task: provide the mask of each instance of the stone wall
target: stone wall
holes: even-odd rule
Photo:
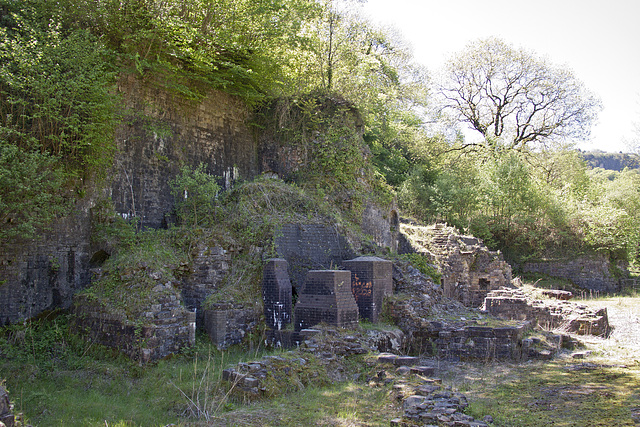
[[[163,358],[170,354],[178,352],[181,348],[195,345],[195,313],[188,311],[182,306],[180,296],[170,285],[159,285],[152,291],[158,293],[156,304],[151,305],[137,322],[130,322],[125,315],[96,302],[82,294],[76,295],[73,308],[75,328],[100,344],[118,349],[140,363],[145,363]]]
[[[71,216],[56,221],[49,232],[43,233],[41,239],[24,242],[12,242],[0,247],[0,326],[35,316],[46,310],[62,307],[67,308],[71,305],[73,294],[87,285],[90,279],[89,264],[91,257],[90,234],[91,230],[90,223],[89,203],[85,201],[77,204]]]
[[[588,290],[604,292],[612,292],[620,290],[620,279],[612,276],[611,271],[611,264],[608,258],[604,255],[593,255],[591,256],[582,256],[571,259],[565,259],[534,261],[524,263],[521,267],[523,272],[537,273],[569,280],[579,287]],[[625,273],[627,266],[621,265],[615,266]]]
[[[293,146],[273,140],[273,133],[264,130],[258,135],[249,126],[250,110],[240,99],[222,92],[213,91],[199,101],[184,101],[169,92],[143,83],[132,76],[124,76],[118,83],[125,100],[126,119],[116,131],[116,155],[104,189],[87,184],[88,197],[79,202],[71,216],[58,221],[38,241],[12,242],[0,248],[0,325],[35,316],[48,309],[70,307],[74,293],[90,284],[90,262],[94,254],[100,254],[103,261],[113,248],[91,242],[91,207],[98,201],[110,196],[118,214],[125,218],[138,217],[142,227],[160,228],[175,221],[173,199],[169,191],[169,183],[178,173],[181,166],[196,166],[202,163],[207,172],[220,177],[220,184],[227,189],[236,179],[250,179],[263,172],[275,172],[282,177],[304,166],[305,157],[298,158]],[[332,227],[321,225],[290,224],[284,227],[276,242],[278,254],[289,262],[292,283],[296,288],[303,284],[306,270],[330,268],[355,255],[346,238]],[[204,247],[195,256],[194,269],[185,281],[184,296],[186,304],[193,309],[215,288],[224,274],[228,260],[224,254],[206,255],[214,248]],[[394,217],[371,205],[365,211],[362,223],[378,244],[393,248],[393,234],[388,230]],[[338,119],[358,129],[362,124],[356,111]]]
[[[239,344],[251,333],[257,331],[258,325],[261,318],[261,313],[256,307],[246,307],[240,304],[224,303],[212,304],[211,307],[204,311],[204,328],[213,343],[220,349],[225,349],[232,345]]]
[[[285,224],[280,230],[276,231],[275,245],[279,257],[286,259],[289,265],[289,275],[292,284],[297,293],[303,287],[308,270],[314,270],[330,269],[341,265],[343,260],[354,258],[355,254],[348,241],[336,228],[320,224]]]
[[[185,101],[166,91],[144,86],[134,76],[121,79],[119,85],[132,112],[129,123],[119,126],[116,137],[118,150],[112,175],[113,179],[110,190],[117,212],[125,216],[140,217],[141,225],[156,228],[167,224],[173,207],[173,199],[169,191],[169,183],[183,165],[196,166],[201,163],[205,165],[207,172],[220,177],[222,186],[227,187],[238,178],[249,179],[260,173],[255,138],[247,123],[249,112],[247,107],[240,99],[221,92],[213,92],[199,101]]]
[[[510,285],[512,277],[511,267],[503,258],[502,254],[498,251],[491,251],[483,244],[481,240],[474,237],[461,235],[454,228],[441,224],[426,226],[405,222],[400,226],[405,239],[403,249],[418,252],[428,257],[438,266],[442,276],[442,287],[445,296],[457,300],[470,307],[480,307],[489,291]]]
[[[205,300],[211,295],[218,291],[224,279],[229,273],[231,266],[231,256],[223,247],[214,242],[208,242],[208,239],[202,239],[193,250],[191,263],[188,267],[184,265],[183,277],[180,286],[182,296],[185,306],[191,311],[196,312],[199,326],[204,319],[204,311],[202,305]]]
[[[557,328],[582,335],[594,335],[606,337],[610,331],[607,312],[606,308],[595,309],[565,300],[537,298],[535,294],[529,293],[521,289],[507,289],[493,290],[484,301],[485,309],[490,314],[503,319],[529,320],[548,330]]]

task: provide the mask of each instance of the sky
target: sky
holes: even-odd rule
[[[576,78],[601,99],[603,108],[596,123],[592,128],[590,141],[580,142],[576,147],[586,150],[598,149],[609,152],[628,151],[626,143],[636,135],[634,124],[640,123],[640,0],[428,0],[368,0],[362,7],[373,23],[395,28],[412,47],[415,60],[434,73],[454,54],[463,50],[469,42],[492,36],[500,38],[515,48],[525,48],[552,63],[572,70]]]

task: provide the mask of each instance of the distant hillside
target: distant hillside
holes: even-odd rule
[[[626,167],[634,169],[640,169],[640,156],[636,154],[624,153],[591,152],[590,152],[583,152],[582,155],[586,162],[591,168],[595,168],[599,167],[608,170],[621,171]]]

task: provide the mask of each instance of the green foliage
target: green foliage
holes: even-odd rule
[[[94,172],[109,164],[113,146],[113,134],[116,116],[115,75],[109,68],[108,53],[97,38],[82,30],[65,33],[55,15],[50,17],[48,24],[39,20],[43,1],[37,0],[28,0],[23,8],[16,8],[16,2],[9,2],[4,5],[8,10],[6,24],[0,28],[0,139],[28,151],[36,149],[60,158],[69,173],[81,172],[88,167]]]
[[[437,267],[432,264],[430,264],[428,258],[421,254],[417,253],[409,253],[398,256],[400,258],[408,261],[422,273],[432,278],[433,282],[440,285],[441,281],[442,273],[438,271]]]
[[[0,142],[0,243],[8,242],[17,239],[30,239],[36,237],[39,231],[46,228],[57,216],[69,212],[70,204],[65,195],[64,174],[55,158],[36,151],[25,151],[15,146]]]
[[[211,216],[206,216],[213,210],[220,188],[216,181],[215,177],[206,173],[205,166],[201,163],[198,167],[192,168],[185,166],[181,168],[180,173],[175,179],[170,182],[170,186],[171,192],[176,202],[175,206],[179,217],[183,224],[194,227],[202,225],[205,220]]]
[[[149,230],[138,232],[130,246],[126,247],[120,247],[102,266],[103,274],[101,278],[93,282],[90,287],[83,290],[80,294],[101,304],[110,310],[123,316],[132,324],[140,325],[144,318],[142,314],[161,296],[176,291],[166,288],[159,291],[153,289],[160,284],[176,281],[175,271],[180,264],[187,262],[188,256],[176,243],[176,235],[173,230]]]

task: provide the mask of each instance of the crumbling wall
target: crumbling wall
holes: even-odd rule
[[[460,235],[454,228],[441,224],[426,226],[406,222],[401,224],[401,231],[405,237],[404,250],[411,249],[428,257],[439,267],[442,274],[442,287],[445,296],[457,300],[470,307],[480,307],[489,291],[511,284],[512,274],[511,266],[504,260],[502,254],[498,251],[491,251],[476,237]]]
[[[260,311],[255,307],[250,306],[246,307],[242,304],[224,303],[213,304],[204,311],[204,328],[213,343],[220,349],[228,348],[229,346],[242,343],[247,336],[257,330],[261,317]]]
[[[612,264],[606,255],[592,255],[590,256],[581,256],[571,259],[563,259],[532,261],[524,263],[521,267],[523,272],[538,273],[554,277],[564,278],[569,280],[579,287],[588,290],[604,292],[612,292],[620,290],[621,284],[620,279],[611,274]],[[620,270],[624,276],[628,276],[625,265],[616,265],[615,268]]]
[[[86,334],[93,340],[109,347],[117,348],[130,357],[143,363],[160,359],[181,349],[195,344],[195,313],[187,311],[182,305],[180,294],[174,290],[171,284],[165,285],[160,284],[152,291],[158,294],[155,304],[150,305],[140,318],[133,321],[129,320],[125,315],[83,294],[77,295],[74,300],[73,311],[75,315],[74,320],[76,329]]]
[[[506,319],[528,320],[536,323],[546,329],[560,328],[565,331],[585,335],[607,336],[610,331],[606,307],[595,310],[587,306],[565,300],[551,299],[543,300],[521,289],[508,289],[493,290],[485,300],[485,308],[487,312],[499,318]]]

